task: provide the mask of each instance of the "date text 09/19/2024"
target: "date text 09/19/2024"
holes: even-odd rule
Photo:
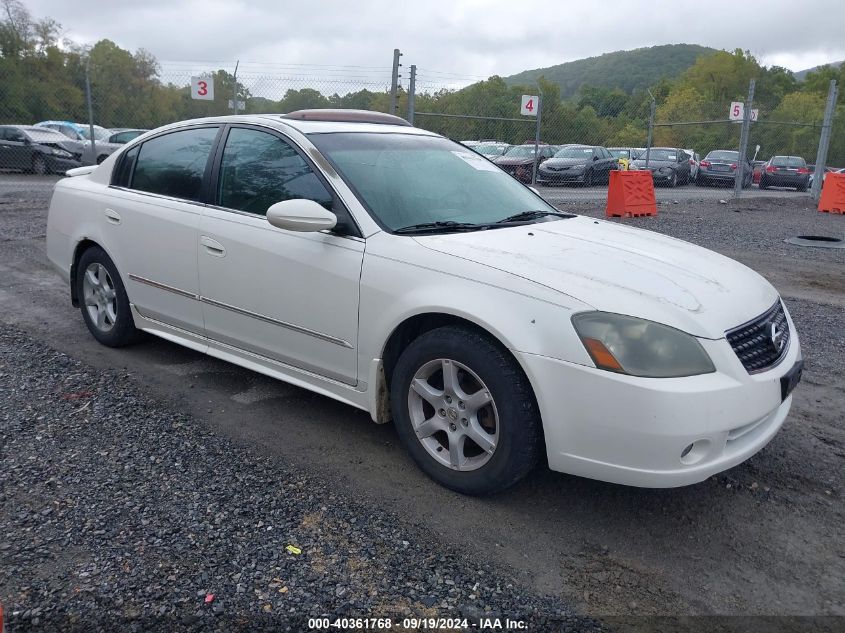
[[[425,618],[407,617],[394,622],[391,618],[381,618],[346,617],[342,618],[308,618],[308,630],[372,630],[376,631],[399,630],[412,630],[416,631],[421,629],[440,630],[464,630],[471,628],[481,631],[516,630],[528,630],[528,623],[522,620],[512,620],[508,618],[488,617],[481,617],[476,621],[472,621],[467,618]]]

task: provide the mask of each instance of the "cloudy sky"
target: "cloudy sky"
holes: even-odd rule
[[[845,3],[841,0],[764,0],[760,2],[711,0],[518,0],[424,0],[411,3],[400,0],[302,0],[295,2],[280,0],[22,0],[36,18],[51,16],[63,25],[65,37],[87,44],[106,37],[131,50],[146,48],[162,62],[250,62],[295,71],[299,65],[309,65],[302,72],[341,76],[355,73],[381,75],[390,66],[393,47],[403,50],[403,65],[417,64],[421,81],[462,81],[546,66],[612,51],[668,43],[695,43],[724,49],[747,48],[763,62],[797,70],[845,58]]]

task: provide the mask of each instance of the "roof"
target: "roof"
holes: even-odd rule
[[[390,133],[435,136],[439,135],[407,124],[397,125],[378,123],[360,122],[312,120],[302,120],[290,118],[283,114],[252,114],[250,115],[229,115],[214,117],[208,117],[182,121],[165,126],[161,129],[180,127],[186,124],[217,123],[236,123],[260,125],[271,125],[280,129],[287,127],[292,128],[304,134],[352,132]]]

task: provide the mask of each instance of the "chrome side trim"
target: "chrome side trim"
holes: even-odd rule
[[[130,273],[129,278],[135,281],[191,299],[253,318],[334,344],[349,349],[354,349],[353,345],[345,340],[303,327],[257,313],[183,290]]]
[[[165,284],[158,282],[130,273],[128,274],[129,278],[135,281],[163,290],[171,292],[184,297],[196,300],[200,299],[199,295]]]
[[[204,303],[263,321],[275,325],[300,333],[304,334],[350,349],[355,349],[348,341],[306,328],[270,317],[221,302],[204,296],[200,296],[199,300]]]

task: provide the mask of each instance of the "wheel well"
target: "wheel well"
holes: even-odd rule
[[[89,239],[84,239],[77,244],[74,253],[70,270],[70,278],[71,298],[72,304],[75,308],[79,305],[75,280],[77,264],[85,251],[92,247],[99,247],[99,244]]]
[[[385,345],[382,355],[383,372],[388,394],[393,370],[400,356],[410,343],[423,334],[434,329],[450,325],[457,325],[474,330],[486,336],[509,354],[511,353],[503,343],[494,335],[484,328],[464,318],[444,313],[425,313],[408,318],[394,329]]]

